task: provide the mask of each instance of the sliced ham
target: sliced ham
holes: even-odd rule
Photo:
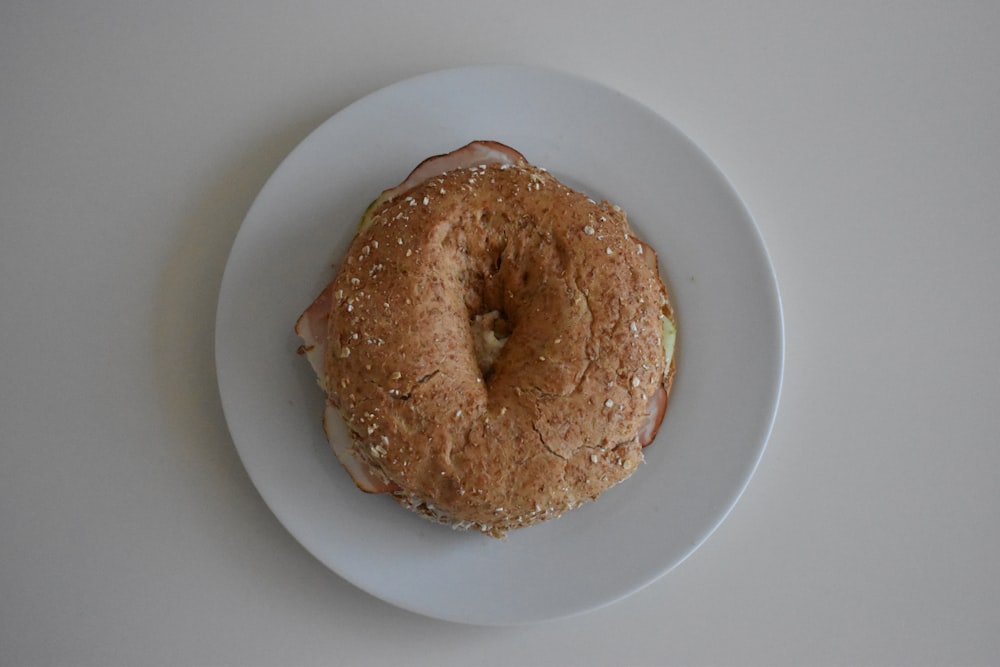
[[[299,349],[300,353],[305,355],[325,390],[325,363],[328,335],[328,326],[329,316],[333,303],[333,291],[331,282],[302,314],[297,321],[294,328],[295,333],[303,340],[303,344]]]
[[[647,405],[647,411],[644,420],[641,425],[638,435],[640,446],[645,447],[651,443],[655,437],[663,420],[667,404],[667,391],[661,385],[657,391],[650,399]]]
[[[385,493],[399,490],[398,486],[385,480],[373,470],[371,466],[351,452],[344,437],[332,437],[332,424],[340,418],[339,412],[333,404],[328,403],[323,415],[323,429],[337,459],[347,471],[360,490],[369,493]]]
[[[434,177],[453,170],[473,167],[488,164],[504,164],[516,166],[525,166],[529,164],[521,153],[505,145],[491,141],[475,141],[453,152],[430,157],[421,162],[407,177],[402,183],[383,192],[368,209],[372,212],[382,204]]]

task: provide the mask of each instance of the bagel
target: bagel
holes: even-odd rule
[[[365,212],[355,236],[332,281],[299,317],[294,328],[327,396],[323,426],[338,458],[362,491],[386,494],[423,516],[462,529],[476,529],[493,536],[559,516],[632,475],[663,419],[674,371],[675,322],[654,251],[633,233],[621,208],[573,190],[511,148],[483,140],[422,162],[401,184],[382,193]],[[351,439],[330,437],[334,419],[345,420]]]

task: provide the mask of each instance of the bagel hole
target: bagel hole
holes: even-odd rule
[[[470,330],[476,362],[484,381],[489,381],[493,374],[494,365],[512,331],[510,323],[505,312],[501,310],[493,310],[488,312],[473,315],[470,319]]]
[[[501,311],[499,311],[499,315],[493,324],[493,332],[497,339],[507,339],[511,334],[512,330],[511,325],[505,314]]]

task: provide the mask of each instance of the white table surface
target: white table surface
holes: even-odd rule
[[[803,3],[507,2],[268,3],[6,2],[0,4],[0,665],[566,664],[999,664],[1000,660],[1000,11],[999,3]],[[352,587],[307,554],[268,511],[242,468],[223,419],[215,381],[213,339],[217,292],[228,251],[253,197],[284,156],[324,119],[367,92],[412,75],[450,66],[501,62],[545,65],[601,81],[645,103],[678,125],[718,163],[752,210],[771,253],[782,293],[787,337],[784,391],[770,445],[745,495],[716,533],[680,567],[625,601],[588,614],[534,626],[499,629],[444,623],[399,610]]]

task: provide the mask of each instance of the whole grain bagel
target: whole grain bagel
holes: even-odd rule
[[[295,325],[328,398],[327,425],[338,409],[350,431],[351,443],[330,442],[362,490],[389,493],[401,504],[438,521],[495,535],[554,517],[591,499],[635,472],[662,419],[673,374],[674,318],[653,250],[635,235],[620,208],[573,190],[511,148],[492,142],[475,142],[456,151],[426,160],[400,185],[384,192],[370,207],[333,280]]]

